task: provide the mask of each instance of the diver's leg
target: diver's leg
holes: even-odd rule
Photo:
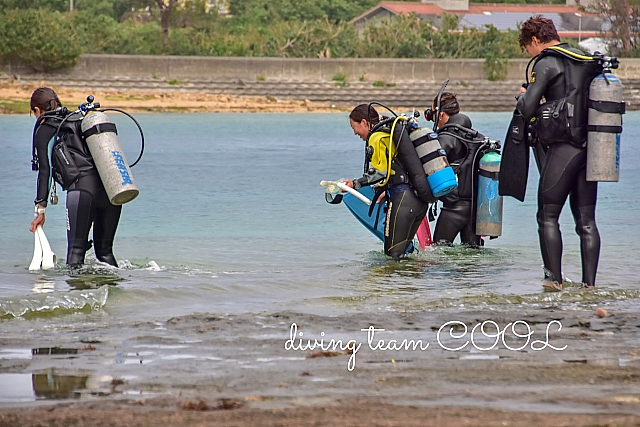
[[[435,244],[443,244],[452,243],[460,230],[459,218],[454,209],[444,205],[440,210],[432,239]]]
[[[567,143],[557,143],[548,148],[540,178],[538,192],[538,209],[537,216],[539,237],[542,256],[545,269],[545,279],[562,285],[562,270],[561,266],[563,245],[562,238],[558,221],[561,211],[572,187],[575,175],[570,166],[579,149]]]
[[[85,253],[88,248],[88,237],[95,212],[95,208],[92,195],[86,191],[80,190],[70,190],[67,192],[66,205],[67,227],[67,238],[68,246],[66,263],[72,267],[76,267],[84,264]]]
[[[595,214],[597,198],[597,182],[590,182],[586,181],[586,169],[582,168],[579,172],[575,183],[570,195],[570,204],[576,227],[576,231],[580,238],[580,243],[582,267],[582,283],[589,287],[595,286],[595,280],[599,259],[601,241],[595,218]]]
[[[463,229],[460,232],[461,243],[470,247],[477,248],[484,246],[484,242],[480,235],[475,234],[474,228],[471,224],[467,223]]]
[[[385,227],[385,239],[384,243],[385,253],[397,260],[404,255],[409,245],[412,242],[416,232],[426,213],[428,205],[416,197],[412,190],[408,190],[392,195],[390,198]]]
[[[470,201],[459,201],[460,208],[459,211],[460,225],[461,223],[460,234],[460,239],[462,244],[477,248],[483,246],[484,243],[481,237],[475,233],[475,228],[472,222],[472,215],[473,209]]]
[[[539,207],[537,215],[539,239],[542,257],[545,270],[545,279],[562,285],[562,273],[561,264],[563,244],[558,221],[563,205],[545,204]]]
[[[118,267],[117,262],[113,253],[113,244],[122,209],[121,205],[117,206],[109,204],[96,209],[93,234],[94,242],[94,248],[97,259],[108,264]]]

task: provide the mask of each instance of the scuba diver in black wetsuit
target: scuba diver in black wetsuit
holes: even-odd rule
[[[459,233],[461,243],[473,247],[479,247],[483,245],[483,239],[475,233],[472,216],[474,211],[472,206],[473,194],[473,179],[474,154],[460,138],[465,131],[454,125],[459,125],[467,129],[471,129],[472,125],[470,118],[460,112],[460,106],[455,94],[450,92],[443,92],[440,98],[440,110],[435,109],[438,102],[437,95],[434,99],[432,107],[430,117],[436,124],[440,144],[447,154],[447,159],[458,177],[459,186],[450,193],[438,199],[443,203],[436,225],[433,238],[433,243],[452,243]]]
[[[53,165],[54,177],[62,172],[62,166],[57,162],[51,162],[51,144],[61,123],[59,136],[68,136],[65,140],[79,170],[79,177],[67,188],[66,210],[67,214],[67,239],[68,245],[66,263],[71,267],[80,267],[84,262],[85,254],[91,245],[88,239],[90,228],[93,223],[93,239],[96,258],[101,261],[117,267],[118,265],[112,250],[114,238],[122,207],[111,204],[84,139],[78,136],[81,117],[75,118],[71,116],[64,120],[68,112],[62,105],[55,92],[49,88],[43,87],[35,90],[30,101],[30,106],[36,117],[36,123],[33,136],[34,170],[38,170],[36,205],[36,216],[30,227],[30,231],[35,232],[38,225],[42,226],[45,222],[45,211],[51,183]]]
[[[365,174],[360,178],[342,182],[350,187],[358,189],[362,186],[376,185],[376,198],[373,202],[382,203],[388,198],[384,238],[384,248],[385,254],[397,260],[405,254],[426,214],[429,204],[435,201],[427,182],[421,162],[409,137],[404,122],[398,121],[393,130],[393,142],[389,142],[392,124],[378,128],[380,117],[374,107],[369,104],[361,104],[354,108],[349,117],[354,134],[367,142],[366,149]],[[387,170],[390,156],[391,171]]]
[[[558,219],[568,197],[576,226],[576,231],[579,236],[582,259],[582,282],[584,287],[594,287],[600,251],[600,238],[595,219],[595,212],[597,197],[597,182],[586,181],[587,97],[591,77],[576,78],[568,84],[565,80],[575,72],[570,67],[581,67],[578,63],[549,53],[549,49],[556,46],[584,55],[586,54],[561,42],[553,22],[538,14],[528,19],[521,28],[519,42],[532,58],[538,56],[533,67],[529,84],[521,89],[516,108],[525,119],[540,123],[543,117],[549,118],[549,105],[553,109],[562,102],[574,109],[570,114],[566,114],[561,129],[568,129],[567,122],[575,129],[584,128],[584,137],[577,140],[570,135],[553,139],[538,132],[538,138],[541,144],[546,147],[538,189],[538,209],[537,216],[540,243],[545,272],[544,287],[554,290],[561,290],[563,279],[561,265],[563,245]],[[546,103],[540,105],[543,96]],[[578,89],[572,91],[570,85]]]

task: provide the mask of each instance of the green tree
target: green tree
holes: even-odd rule
[[[379,3],[379,0],[283,0],[276,1],[267,0],[229,0],[230,11],[235,20],[245,23],[250,22],[266,25],[276,21],[309,21],[321,19],[327,19],[332,22],[348,21]]]
[[[0,0],[0,10],[23,9],[43,9],[51,11],[65,12],[70,10],[70,0],[31,0],[27,1],[23,0]]]
[[[597,13],[605,20],[609,27],[607,32],[610,36],[609,48],[613,54],[621,56],[627,56],[631,55],[638,56],[640,52],[638,51],[640,38],[640,0],[595,0],[587,4],[586,10]],[[584,10],[586,7],[580,6]]]
[[[6,61],[16,61],[32,68],[37,71],[49,71],[73,66],[81,52],[74,30],[69,20],[58,12],[51,12],[43,9],[37,10],[32,9],[22,10],[15,9],[3,13],[0,18],[0,56]]]

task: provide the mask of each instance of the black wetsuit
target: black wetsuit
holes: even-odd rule
[[[475,234],[472,217],[473,210],[472,201],[473,189],[471,188],[473,168],[473,159],[467,159],[468,150],[466,145],[453,135],[439,134],[439,140],[442,147],[447,152],[447,159],[458,177],[459,185],[454,191],[440,198],[443,204],[436,225],[433,238],[434,243],[452,243],[459,233],[461,243],[474,247],[482,246],[482,238]],[[447,125],[458,124],[467,128],[471,129],[472,125],[470,118],[463,114],[459,113],[450,116]],[[445,133],[458,133],[454,129]]]
[[[597,196],[597,182],[586,181],[586,149],[583,144],[578,144],[568,139],[565,141],[554,142],[546,150],[538,188],[538,211],[537,215],[540,243],[546,279],[562,283],[563,278],[561,265],[562,251],[562,239],[558,221],[562,209],[568,197],[577,232],[580,237],[582,261],[582,282],[589,286],[594,286],[600,251],[600,238],[595,219],[595,212]],[[526,92],[518,98],[517,108],[525,118],[529,119],[535,115],[543,95],[547,102],[565,97],[567,90],[564,79],[565,67],[572,66],[569,61],[555,56],[545,56],[536,61],[532,70],[535,77],[529,84]],[[565,44],[560,44],[564,48],[583,53],[571,48]],[[545,146],[545,141],[539,141]]]
[[[386,255],[399,259],[405,254],[426,214],[430,202],[436,201],[428,186],[423,168],[419,158],[408,135],[408,129],[403,125],[398,125],[394,134],[397,150],[397,154],[392,163],[392,169],[395,173],[390,178],[388,183],[381,190],[385,190],[388,198],[384,237],[384,250]],[[357,180],[358,185],[373,185],[385,177],[378,174],[369,175],[365,173],[363,177]]]
[[[67,190],[66,210],[67,214],[67,239],[68,245],[66,263],[71,266],[78,266],[84,263],[85,254],[90,246],[88,239],[90,228],[93,223],[93,241],[96,259],[117,267],[117,262],[112,252],[113,243],[122,208],[111,204],[85,143],[76,150],[76,159],[82,163],[82,171],[79,177]],[[49,143],[54,135],[60,122],[59,118],[49,118],[45,115],[39,122],[34,132],[33,142],[38,164],[37,196],[34,202],[46,208],[51,182],[51,173]]]

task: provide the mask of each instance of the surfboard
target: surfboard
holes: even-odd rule
[[[346,193],[343,197],[343,201],[349,210],[364,227],[372,233],[384,243],[384,231],[385,217],[384,208],[377,204],[375,205],[371,216],[369,216],[369,210],[370,206],[366,204],[358,198],[352,194]],[[357,191],[375,204],[373,189],[370,186],[364,186]],[[376,223],[376,218],[378,219],[377,224]]]
[[[343,201],[347,208],[362,225],[384,243],[384,235],[386,216],[383,206],[376,204],[374,199],[375,193],[371,187],[367,186],[358,190],[359,193],[371,201],[375,204],[371,217],[369,213],[370,206],[365,203],[359,198],[350,193],[344,194]],[[422,248],[431,244],[431,236],[427,220],[425,229],[425,223],[421,224],[419,231],[419,243]],[[408,254],[414,252],[414,245],[412,242],[408,247],[406,253]]]

